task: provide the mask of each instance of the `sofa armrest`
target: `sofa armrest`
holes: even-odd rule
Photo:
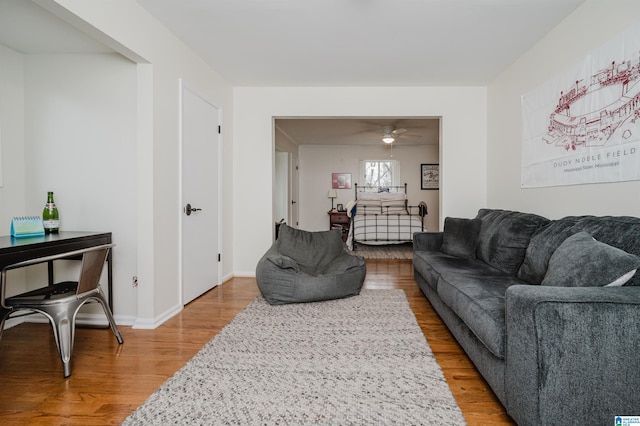
[[[640,406],[640,392],[630,391],[640,389],[640,357],[638,351],[640,344],[640,287],[601,287],[573,288],[527,285],[515,285],[508,289],[506,295],[506,321],[507,335],[505,384],[507,399],[507,410],[518,424],[552,424],[564,418],[575,424],[610,424],[616,415],[627,413],[637,413]]]
[[[443,232],[414,232],[413,247],[413,251],[440,251],[442,245],[443,239]]]

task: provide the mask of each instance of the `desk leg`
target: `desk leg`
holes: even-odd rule
[[[47,262],[48,274],[48,283],[50,287],[53,287],[54,283],[54,272],[53,261],[49,261]]]

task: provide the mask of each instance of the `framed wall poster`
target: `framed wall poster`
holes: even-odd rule
[[[591,51],[580,61],[521,97],[522,116],[521,188],[531,188],[640,180],[640,89],[640,25],[637,25],[598,48]]]
[[[351,173],[332,173],[332,189],[351,189]]]
[[[439,164],[421,164],[421,190],[439,190]]]

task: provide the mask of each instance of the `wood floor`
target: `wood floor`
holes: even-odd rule
[[[154,330],[135,330],[129,327],[120,326],[125,342],[121,347],[108,329],[77,329],[72,363],[72,375],[67,379],[62,378],[62,369],[49,326],[45,324],[24,324],[5,331],[0,346],[0,424],[78,424],[82,425],[119,424],[168,378],[180,368],[259,293],[254,278],[234,278],[202,296],[187,306],[181,313]],[[379,289],[398,288],[403,289],[456,399],[469,425],[510,425],[514,424],[424,297],[413,279],[411,260],[368,260],[365,288]]]

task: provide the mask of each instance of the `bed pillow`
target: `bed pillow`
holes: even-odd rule
[[[382,200],[381,205],[383,214],[407,214],[406,201],[402,200]]]
[[[387,200],[406,200],[408,196],[404,193],[398,192],[381,192],[377,193],[363,192],[364,193],[359,193],[357,197],[359,201],[364,200],[380,201]]]
[[[476,248],[481,227],[482,221],[476,218],[472,219],[452,218],[445,218],[443,238],[442,251],[447,254],[472,260],[476,258]]]
[[[357,214],[382,214],[382,206],[380,200],[363,200],[361,199],[357,201]]]
[[[588,232],[579,232],[569,237],[558,247],[550,258],[546,274],[541,284],[549,286],[576,287],[617,286],[623,285],[633,277],[640,265],[640,257],[631,254],[596,240]]]

